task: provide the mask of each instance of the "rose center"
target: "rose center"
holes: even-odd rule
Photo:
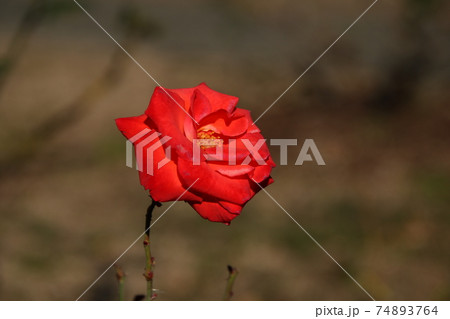
[[[211,130],[201,130],[197,132],[197,143],[202,149],[205,148],[209,148],[223,145],[223,141],[220,137],[220,135],[215,132]]]

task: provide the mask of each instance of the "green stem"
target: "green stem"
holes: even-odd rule
[[[151,255],[150,244],[149,236],[146,234],[144,238],[144,245],[146,260],[146,265],[144,274],[143,274],[147,282],[147,287],[146,296],[145,300],[149,301],[152,300],[153,296],[153,263],[154,263],[153,259]]]
[[[223,298],[224,301],[230,301],[233,295],[233,286],[236,278],[238,274],[238,270],[235,268],[229,265],[228,266],[229,276],[227,280],[227,283],[225,291]]]
[[[125,299],[124,294],[124,290],[125,274],[123,270],[117,265],[114,265],[116,272],[116,276],[118,283],[119,301],[124,301]]]

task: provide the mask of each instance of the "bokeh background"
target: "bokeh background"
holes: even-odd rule
[[[288,166],[279,166],[272,172],[276,182],[266,189],[378,300],[448,300],[450,296],[450,115],[449,66],[450,2],[443,0],[379,1],[258,123],[266,138],[314,139],[327,165],[293,165],[301,147],[289,147]],[[2,0],[0,6],[0,300],[74,300],[143,232],[145,211],[150,201],[138,181],[137,171],[125,166],[125,140],[115,127],[114,118],[142,114],[156,85],[71,0]],[[371,1],[351,0],[260,1],[256,0],[124,1],[79,0],[82,5],[163,85],[169,88],[191,87],[205,81],[213,89],[240,97],[239,107],[250,109],[255,119],[370,5]],[[201,219],[185,202],[176,203],[152,229],[152,251],[156,258],[155,281],[159,300],[216,300],[222,298],[229,263],[240,270],[235,287],[234,300],[365,300],[369,299],[262,191],[246,207],[230,227]],[[126,272],[126,299],[145,291],[143,250],[140,241],[118,262]],[[83,300],[117,300],[117,288],[114,271],[109,271],[83,296]],[[155,212],[155,219],[169,206],[167,202]],[[271,147],[274,159],[278,162],[279,148]]]

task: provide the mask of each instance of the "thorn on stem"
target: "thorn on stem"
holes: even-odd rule
[[[228,265],[227,264],[228,273],[229,271],[229,276],[236,274],[238,272],[237,268],[232,267],[234,266]]]
[[[227,269],[229,273],[229,275],[227,279],[227,283],[225,291],[223,298],[223,300],[231,300],[232,296],[234,295],[233,290],[233,288],[234,282],[238,274],[238,269],[230,265],[227,265]]]
[[[116,277],[118,281],[121,281],[126,275],[122,268],[116,264],[114,264],[114,268],[116,272]]]
[[[151,281],[153,278],[153,271],[147,271],[143,273],[143,275],[146,279],[147,281]]]

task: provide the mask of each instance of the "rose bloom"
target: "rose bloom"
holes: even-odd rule
[[[221,222],[227,224],[241,213],[243,207],[259,190],[273,182],[270,173],[275,165],[259,129],[254,125],[248,110],[235,108],[239,98],[216,92],[203,83],[193,88],[171,89],[155,88],[148,107],[143,115],[116,119],[117,126],[128,140],[144,130],[150,130],[148,134],[132,142],[135,147],[148,135],[159,132],[159,137],[144,145],[142,150],[137,157],[140,181],[153,199],[160,202],[183,200],[189,203],[202,217],[215,222]],[[263,145],[255,152],[249,151],[249,142],[252,146]],[[149,162],[154,167],[150,174],[147,167]],[[217,156],[217,148],[221,148],[223,156]],[[157,164],[164,160],[168,162],[160,168]],[[164,137],[171,137],[168,141],[161,142]],[[152,152],[147,153],[148,147],[152,147]],[[170,157],[167,151],[170,146]],[[196,151],[201,155],[196,157]]]

